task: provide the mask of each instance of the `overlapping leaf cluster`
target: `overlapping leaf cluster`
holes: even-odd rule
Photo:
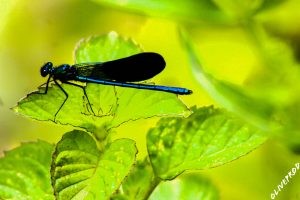
[[[87,84],[86,91],[93,108],[95,117],[91,112],[81,89],[62,84],[63,88],[69,93],[69,98],[55,120],[62,124],[68,124],[86,129],[88,131],[75,130],[65,134],[55,147],[45,142],[40,142],[25,144],[18,148],[9,152],[0,160],[3,177],[0,182],[0,198],[45,199],[165,199],[166,197],[192,199],[219,199],[217,189],[207,180],[197,175],[189,176],[181,175],[185,170],[206,169],[222,165],[248,153],[257,147],[267,139],[266,135],[253,126],[224,110],[212,107],[194,108],[190,111],[174,94],[91,84]],[[112,60],[142,51],[134,42],[121,38],[114,32],[104,36],[91,38],[80,42],[75,52],[75,62],[87,62]],[[128,121],[162,115],[169,116],[160,120],[155,127],[149,130],[147,134],[147,145],[149,156],[143,161],[136,161],[137,148],[134,141],[129,139],[118,139],[111,142],[107,136],[110,129]],[[38,120],[51,120],[64,99],[64,95],[56,85],[52,85],[47,94],[31,93],[14,108],[16,112]],[[100,141],[98,135],[103,135]],[[15,162],[20,163],[16,168]]]

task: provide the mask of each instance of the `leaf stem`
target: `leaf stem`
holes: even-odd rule
[[[150,199],[149,198],[156,187],[162,180],[158,177],[155,175],[154,176],[154,177],[150,186],[144,198],[144,200]]]

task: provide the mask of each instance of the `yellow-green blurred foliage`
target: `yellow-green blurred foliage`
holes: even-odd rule
[[[144,50],[157,52],[163,55],[167,64],[166,69],[151,81],[164,85],[186,87],[194,91],[193,95],[180,98],[189,106],[202,106],[216,104],[200,86],[194,78],[185,52],[181,45],[178,33],[178,22],[186,23],[197,51],[201,58],[206,70],[216,77],[241,86],[253,81],[252,77],[259,72],[262,64],[256,47],[244,28],[233,24],[229,26],[221,25],[190,22],[186,18],[180,19],[174,14],[174,20],[169,16],[161,18],[156,14],[151,17],[89,1],[81,0],[25,0],[0,0],[0,97],[2,104],[0,108],[0,150],[7,150],[16,146],[22,141],[41,139],[56,143],[64,132],[73,128],[50,123],[34,121],[17,115],[9,109],[16,104],[19,99],[35,89],[47,80],[40,77],[39,70],[40,66],[47,61],[51,61],[55,64],[73,63],[73,51],[76,43],[82,38],[106,33],[113,30],[124,36],[132,38],[143,46]],[[285,146],[276,140],[270,140],[258,149],[236,161],[217,168],[200,172],[212,180],[218,188],[220,192],[221,199],[235,200],[246,199],[269,199],[272,192],[296,162],[300,162],[300,156],[295,155]],[[271,9],[257,16],[268,30],[292,47],[296,56],[299,56],[300,38],[300,6],[298,0],[290,0]],[[146,155],[145,135],[149,127],[154,126],[157,119],[148,119],[128,123],[116,129],[115,137],[128,137],[136,140],[139,151],[139,157]],[[300,171],[280,193],[277,199],[300,199]],[[241,15],[242,10],[232,7],[240,12],[231,14],[236,17]],[[227,4],[231,1],[223,1]]]

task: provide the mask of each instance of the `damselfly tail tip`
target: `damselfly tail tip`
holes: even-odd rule
[[[193,92],[193,91],[188,89],[187,94],[192,94]]]
[[[185,95],[189,95],[193,93],[193,91],[185,88],[179,93],[176,94]]]

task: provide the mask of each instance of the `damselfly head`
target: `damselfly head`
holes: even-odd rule
[[[40,72],[42,77],[46,77],[49,73],[50,75],[51,69],[52,71],[53,66],[52,62],[48,62],[46,63],[41,67]]]

